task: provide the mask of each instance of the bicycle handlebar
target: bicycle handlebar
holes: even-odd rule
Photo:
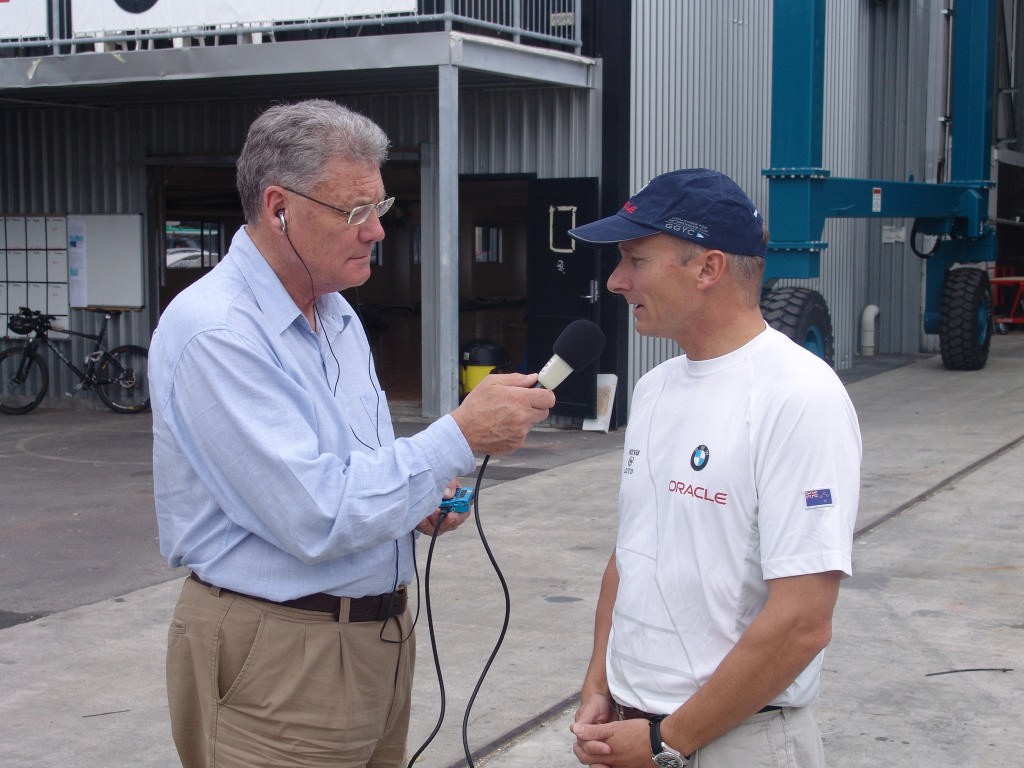
[[[45,332],[53,328],[52,323],[56,316],[44,314],[26,307],[19,307],[19,313],[8,318],[8,327],[16,334],[26,335],[35,332]]]
[[[57,316],[45,314],[37,310],[32,309],[27,307],[19,307],[19,314],[28,316],[41,317],[52,320],[52,319],[56,319]]]
[[[84,337],[99,341],[104,337],[108,321],[121,315],[121,310],[101,308],[87,308],[92,312],[103,315],[103,322],[99,334],[85,333],[54,325],[53,321],[57,320],[58,316],[43,313],[28,307],[19,307],[19,313],[8,316],[8,327],[17,335],[27,335],[37,332],[44,335],[50,330]]]

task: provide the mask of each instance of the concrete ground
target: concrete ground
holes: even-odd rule
[[[831,766],[1024,766],[1024,501],[1024,334],[995,337],[988,366],[980,372],[946,372],[936,356],[917,356],[890,363],[866,360],[844,375],[861,420],[864,443],[863,489],[855,553],[855,576],[843,583],[817,711]],[[167,624],[181,576],[161,567],[154,537],[146,418],[57,410],[0,419],[0,584],[0,609],[10,625],[0,631],[0,764],[7,766],[105,768],[178,765],[169,736],[163,681],[163,650]],[[470,710],[465,737],[476,766],[568,768],[575,765],[568,730],[574,700],[590,651],[592,619],[600,576],[614,540],[621,435],[537,430],[524,451],[489,467],[478,518],[512,596],[508,631]],[[447,701],[445,725],[415,765],[442,768],[465,765],[462,725],[466,706],[503,626],[504,596],[478,535],[467,527],[438,541],[431,566],[430,599]],[[425,612],[421,612],[410,756],[435,725],[440,701]]]

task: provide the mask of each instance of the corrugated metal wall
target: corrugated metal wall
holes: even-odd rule
[[[48,215],[116,213],[143,213],[145,209],[145,172],[139,161],[141,155],[139,134],[127,127],[132,125],[124,111],[111,109],[26,108],[21,110],[0,112],[0,168],[0,212],[21,215]],[[148,345],[151,322],[147,311],[125,313],[109,324],[106,342],[108,348],[129,343]],[[44,350],[49,362],[51,396],[64,399],[68,407],[103,407],[92,393],[79,393],[73,398],[63,398],[79,381],[49,350]],[[87,333],[97,333],[103,318],[93,312],[72,309],[67,323],[71,329]],[[72,336],[64,351],[76,365],[81,366],[87,353],[92,350],[92,342]]]
[[[867,2],[827,3],[823,120],[823,165],[836,177],[870,177],[868,157],[871,134],[869,102],[871,98],[871,50],[869,42],[871,3]],[[821,275],[818,279],[781,281],[781,285],[801,285],[815,289],[825,297],[831,314],[835,339],[835,366],[839,371],[851,367],[859,346],[860,315],[865,303],[864,286],[870,223],[861,219],[827,219],[822,237],[829,247],[821,254]]]
[[[140,213],[147,218],[146,163],[196,163],[233,158],[239,150],[250,122],[272,98],[283,98],[276,93],[263,100],[144,104],[113,109],[39,108],[0,112],[0,169],[0,214],[69,214]],[[535,173],[541,178],[597,175],[598,148],[591,145],[586,92],[553,88],[466,90],[461,93],[460,172],[471,174],[508,174]],[[388,132],[396,153],[414,151],[422,144],[437,144],[437,94],[420,92],[380,94],[324,94],[370,116]],[[151,305],[140,312],[127,312],[111,324],[108,344],[138,343],[148,346],[155,311]],[[58,396],[74,387],[76,379],[50,353],[51,396]],[[98,330],[100,318],[89,311],[71,310],[70,328],[92,333]],[[145,255],[149,283],[158,279],[160,248],[152,243]],[[80,363],[87,351],[81,340],[72,339],[68,356]],[[91,394],[81,393],[68,406],[98,405]],[[146,286],[144,295],[155,298],[155,291]]]
[[[460,108],[461,131],[460,172],[470,174],[536,173],[539,178],[568,178],[599,175],[600,147],[590,145],[592,128],[588,123],[588,95],[586,91],[557,88],[533,90],[475,90],[462,93]]]
[[[770,70],[769,41],[772,14],[770,3],[742,0],[708,3],[691,0],[668,4],[657,0],[633,0],[632,23],[631,131],[632,137],[631,189],[636,190],[658,173],[685,167],[713,167],[733,177],[763,209],[767,199],[767,187],[759,175],[767,164],[769,143],[765,125],[771,107],[766,74]],[[634,321],[630,316],[628,392],[637,378],[656,364],[680,352],[674,341],[638,337],[632,330]]]
[[[0,129],[5,140],[0,143],[0,160],[3,170],[0,180],[0,207],[9,211],[59,213],[73,212],[87,214],[117,210],[121,212],[136,211],[144,186],[141,168],[137,168],[140,142],[136,132],[128,130],[124,111],[113,109],[27,108],[0,112]],[[137,173],[124,173],[135,164]]]
[[[872,7],[873,22],[870,43],[874,65],[871,77],[872,138],[869,147],[870,174],[878,178],[935,182],[944,149],[939,118],[945,114],[946,22],[941,10],[948,4],[942,0],[912,3],[888,3]],[[871,226],[865,282],[866,301],[881,307],[878,329],[878,348],[881,353],[939,352],[938,335],[925,335],[922,328],[924,263],[911,252],[908,242],[882,242],[883,226],[903,228],[909,240],[912,220],[873,220]]]
[[[632,143],[633,147],[632,188],[636,189],[657,173],[684,167],[713,167],[731,175],[772,220],[767,209],[767,182],[760,172],[770,166],[772,4],[763,0],[724,0],[712,3],[690,0],[668,3],[657,0],[633,0]],[[834,175],[865,176],[867,171],[869,80],[869,2],[842,2],[828,5],[826,48],[824,164]],[[861,221],[829,221],[823,234],[830,247],[822,257],[822,278],[799,283],[820,291],[828,302],[835,327],[837,368],[848,368],[852,363],[862,297],[857,289],[866,250],[867,224]],[[646,370],[679,352],[677,345],[669,340],[639,338],[635,333],[630,335],[630,386]]]
[[[771,4],[754,0],[703,3],[692,0],[669,4],[649,0],[634,0],[633,187],[637,188],[652,175],[676,167],[711,165],[731,174],[759,204],[767,208],[767,182],[758,174],[769,165],[769,120],[783,118],[770,116]],[[823,164],[836,176],[936,182],[946,146],[939,117],[945,114],[947,52],[945,0],[923,0],[913,3],[829,2],[827,16]],[[782,281],[818,289],[829,303],[836,339],[836,368],[849,368],[859,350],[860,314],[868,303],[880,306],[876,340],[878,353],[938,352],[938,337],[922,333],[924,265],[909,248],[911,220],[829,220],[822,237],[830,246],[822,255],[822,277],[809,281]],[[641,339],[631,336],[631,379],[677,352],[674,342]]]

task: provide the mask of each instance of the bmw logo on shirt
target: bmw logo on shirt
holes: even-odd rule
[[[690,465],[693,470],[698,471],[702,470],[708,464],[710,455],[708,447],[702,444],[695,449],[691,455],[690,460]]]

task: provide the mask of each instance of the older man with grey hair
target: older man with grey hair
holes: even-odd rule
[[[238,161],[238,186],[246,219],[219,265],[175,298],[161,318],[150,348],[154,441],[154,485],[161,551],[171,566],[189,568],[168,634],[167,677],[172,732],[184,767],[321,766],[391,768],[404,764],[415,644],[405,586],[414,578],[414,532],[450,531],[469,514],[442,515],[437,506],[475,466],[474,453],[507,453],[521,445],[532,425],[546,417],[555,396],[534,386],[536,375],[491,375],[473,390],[460,406],[412,437],[397,440],[363,327],[341,290],[361,285],[370,277],[372,248],[385,237],[380,220],[392,205],[379,172],[390,142],[371,120],[331,101],[313,100],[271,107],[253,122]]]

